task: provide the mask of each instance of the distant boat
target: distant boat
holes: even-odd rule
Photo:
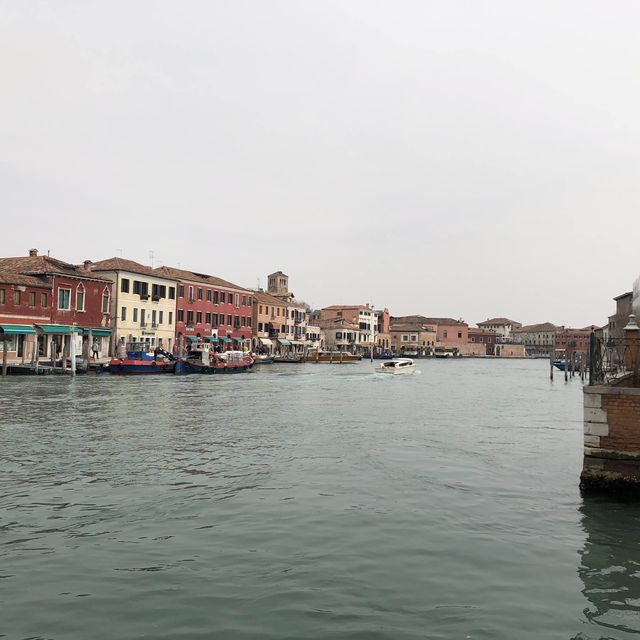
[[[274,355],[272,359],[273,363],[302,363],[302,357],[295,355]]]
[[[578,372],[580,371],[580,362],[576,362],[572,364],[571,362],[565,362],[565,360],[557,359],[552,362],[554,366],[561,371],[570,370],[573,366],[573,371]]]
[[[269,354],[254,354],[253,356],[254,360],[254,364],[270,364],[274,362],[274,357]]]
[[[415,371],[416,367],[413,360],[409,358],[396,358],[384,362],[375,368],[375,372],[380,373],[396,375],[404,375],[413,373]]]
[[[303,357],[305,362],[340,363],[354,362],[362,360],[362,356],[346,352],[336,351],[311,351]]]
[[[173,373],[176,366],[175,356],[159,348],[154,349],[153,353],[148,352],[149,344],[142,342],[131,342],[126,345],[126,358],[113,358],[108,364],[108,371],[113,374],[128,375],[153,374],[164,373]]]

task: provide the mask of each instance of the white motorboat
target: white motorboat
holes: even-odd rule
[[[414,372],[416,368],[413,360],[409,358],[394,358],[394,359],[386,361],[380,364],[375,370],[378,373],[393,374],[395,375],[410,374]]]

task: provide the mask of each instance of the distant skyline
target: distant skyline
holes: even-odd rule
[[[502,315],[527,325],[547,321],[576,327],[605,323],[616,307],[611,298],[631,289],[640,269],[633,247],[640,236],[639,196],[640,84],[637,77],[639,4],[631,2],[514,2],[344,1],[125,2],[0,0],[0,189],[2,256],[26,255],[31,246],[71,263],[121,256],[146,264],[169,265],[210,273],[252,289],[278,268],[289,275],[291,290],[314,307],[357,303],[387,306],[394,315],[458,316],[471,324]]]

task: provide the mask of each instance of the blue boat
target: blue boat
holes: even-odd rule
[[[149,344],[142,342],[131,342],[126,345],[126,358],[115,358],[110,361],[108,365],[108,371],[113,374],[126,375],[154,374],[165,373],[173,373],[176,366],[176,360],[173,355],[160,348],[155,348],[152,354],[147,351]]]

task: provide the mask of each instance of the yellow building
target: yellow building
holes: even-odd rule
[[[113,338],[115,342],[131,342],[139,341],[147,343],[149,347],[160,346],[169,351],[173,349],[175,338],[176,280],[159,277],[156,270],[130,260],[116,257],[86,265],[90,270],[109,278],[113,283],[111,316],[112,320]]]

